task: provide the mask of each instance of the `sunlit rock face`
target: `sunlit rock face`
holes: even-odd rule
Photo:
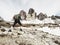
[[[43,20],[43,19],[47,18],[47,15],[42,13],[42,11],[39,15],[38,13],[38,16],[37,16],[39,20]]]

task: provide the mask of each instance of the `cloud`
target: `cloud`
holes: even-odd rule
[[[25,10],[27,13],[29,8],[34,8],[37,13],[39,14],[41,12],[45,13],[49,16],[55,14],[53,15],[60,13],[60,0],[0,0],[0,16],[1,16],[6,20],[11,20],[14,14],[15,14],[19,13],[21,9]]]

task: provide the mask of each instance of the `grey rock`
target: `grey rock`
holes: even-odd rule
[[[0,30],[3,32],[7,31],[3,28],[3,29]]]
[[[47,18],[47,15],[42,13],[43,12],[39,13],[37,17],[39,20],[43,20],[43,19]]]
[[[26,12],[23,10],[20,11],[21,18],[22,20],[26,20]]]

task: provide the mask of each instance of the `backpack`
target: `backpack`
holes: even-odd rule
[[[20,16],[18,15],[16,15],[12,18],[15,19],[20,19]]]

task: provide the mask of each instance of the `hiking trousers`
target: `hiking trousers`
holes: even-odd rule
[[[22,25],[19,19],[15,19],[14,22],[13,27],[18,23],[21,27]]]

